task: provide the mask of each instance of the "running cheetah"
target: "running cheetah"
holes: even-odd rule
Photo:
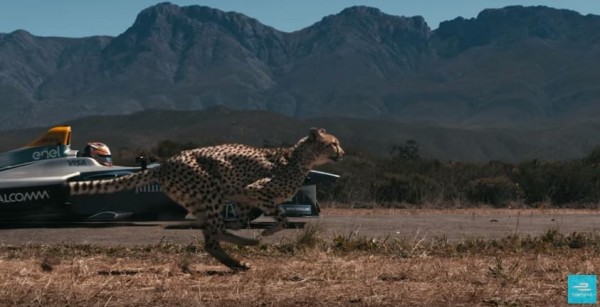
[[[234,270],[248,270],[249,265],[232,258],[223,251],[220,245],[220,240],[240,245],[257,245],[259,240],[236,236],[225,229],[222,213],[225,202],[230,201],[237,203],[244,212],[257,207],[268,215],[273,215],[276,221],[273,226],[263,231],[261,235],[265,236],[270,235],[284,228],[288,220],[278,205],[295,194],[312,168],[325,163],[338,161],[344,154],[337,138],[322,129],[312,128],[308,136],[301,139],[293,147],[274,149],[257,148],[239,144],[227,144],[184,151],[168,159],[158,167],[114,179],[92,181],[72,182],[68,184],[70,195],[109,193],[130,189],[157,181],[169,197],[192,213],[203,227],[205,250],[223,264]]]

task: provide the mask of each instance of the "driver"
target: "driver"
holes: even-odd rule
[[[91,142],[86,145],[83,151],[82,156],[86,157],[90,157],[96,160],[100,164],[106,166],[113,166],[111,154],[109,147],[103,143],[97,142]]]

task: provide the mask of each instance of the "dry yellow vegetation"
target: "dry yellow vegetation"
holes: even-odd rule
[[[288,242],[266,244],[253,248],[229,248],[231,252],[251,261],[253,268],[247,272],[231,273],[194,245],[179,245],[166,242],[144,247],[106,247],[87,245],[28,245],[16,246],[0,245],[0,305],[122,306],[127,305],[156,306],[173,305],[224,306],[461,306],[566,305],[567,274],[594,274],[600,267],[600,238],[592,234],[576,234],[564,235],[551,230],[541,236],[510,236],[495,240],[471,240],[451,243],[443,239],[420,240],[416,238],[401,240],[373,239],[348,235],[325,239],[321,238],[317,229],[309,228]]]

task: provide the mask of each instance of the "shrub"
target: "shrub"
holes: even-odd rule
[[[509,201],[518,199],[522,192],[521,188],[507,177],[505,176],[493,177],[479,178],[471,181],[467,186],[467,191],[468,199],[473,202],[487,203],[496,206],[496,207],[503,206]]]

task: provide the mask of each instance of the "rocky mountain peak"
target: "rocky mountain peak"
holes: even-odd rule
[[[18,29],[8,34],[11,36],[14,37],[19,37],[28,38],[33,36],[32,34],[25,30],[21,29]]]
[[[324,41],[325,45],[332,45],[332,47],[347,43],[355,43],[357,39],[361,40],[363,43],[379,45],[381,43],[395,45],[417,45],[419,49],[426,48],[430,33],[430,29],[425,21],[421,16],[409,17],[389,15],[380,11],[379,9],[365,6],[355,6],[345,9],[337,14],[324,17],[323,19],[312,26],[302,30],[302,32],[317,34],[316,36]]]
[[[247,32],[251,29],[260,28],[271,28],[262,24],[258,20],[236,12],[226,12],[216,9],[204,6],[194,5],[181,7],[167,2],[155,5],[144,10],[139,14],[132,28],[146,28],[150,26],[161,26],[171,25],[179,23],[193,23],[196,27],[209,24],[214,26],[221,27],[236,33]]]
[[[543,6],[509,6],[504,8],[488,9],[481,11],[476,18],[467,19],[460,17],[450,21],[442,22],[434,35],[438,50],[444,55],[452,55],[472,47],[490,44],[509,44],[522,39],[563,40],[577,40],[586,39],[590,33],[590,29],[594,27],[591,23],[600,24],[600,19],[596,16],[585,18],[575,11],[551,8]]]
[[[429,32],[429,28],[422,16],[407,17],[390,15],[382,12],[376,8],[364,6],[354,6],[345,9],[337,14],[325,17],[318,23],[314,26],[337,26],[360,27],[365,27],[386,28],[393,27],[414,30],[418,31]]]
[[[124,43],[145,40],[154,41],[149,44],[157,44],[169,42],[174,38],[178,41],[175,45],[182,45],[181,37],[185,37],[184,41],[191,42],[195,37],[216,38],[231,35],[251,48],[253,44],[252,40],[259,39],[266,36],[278,36],[280,32],[262,24],[257,20],[236,12],[226,12],[208,7],[195,5],[181,7],[167,2],[158,4],[142,11],[137,17],[133,25],[117,39],[117,43]]]
[[[534,37],[544,39],[560,39],[569,37],[577,34],[583,20],[580,14],[573,11],[561,9],[555,9],[543,6],[534,6],[530,7],[516,6],[511,6],[499,9],[487,9],[481,12],[477,17],[478,22],[482,25],[491,30],[490,34],[497,35],[500,40],[509,36],[512,38],[516,36],[525,37]]]
[[[371,16],[378,17],[384,15],[378,8],[371,7],[365,6],[352,6],[354,7],[350,7],[343,10],[338,14],[336,15],[343,16],[349,16],[353,17],[360,16]]]
[[[32,45],[34,42],[35,38],[32,34],[27,31],[20,29],[12,32],[4,36],[4,38],[11,41],[12,42],[25,47],[28,46]]]

